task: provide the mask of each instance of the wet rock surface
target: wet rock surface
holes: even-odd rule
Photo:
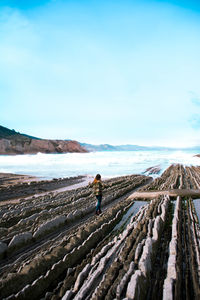
[[[172,165],[164,171],[162,175],[154,180],[153,182],[146,186],[141,189],[143,191],[163,190],[182,189],[200,189],[200,167],[198,166],[193,166],[189,167],[189,166],[184,167],[183,165],[177,164],[176,165]]]
[[[200,232],[198,220],[192,197],[173,197],[163,194],[150,201],[142,202],[141,207],[134,211],[134,202],[127,196],[138,188],[145,190],[155,189],[162,190],[172,186],[177,189],[188,188],[197,189],[200,181],[200,175],[198,168],[173,165],[158,178],[149,184],[150,178],[139,175],[125,176],[105,181],[105,185],[103,201],[103,213],[98,216],[94,215],[95,199],[89,186],[75,190],[30,199],[19,204],[3,206],[1,211],[0,234],[1,239],[0,248],[0,299],[9,299],[108,299],[200,299]]]
[[[161,168],[158,164],[157,166],[150,167],[145,170],[144,173],[144,174],[148,175],[147,174],[149,175],[154,174],[159,174],[161,172]]]
[[[37,177],[34,181],[31,176],[30,179],[25,176],[12,174],[8,174],[8,176],[7,177],[5,174],[0,177],[0,201],[23,198],[36,194],[44,193],[50,191],[51,191],[82,182],[83,180],[84,182],[84,176],[80,176],[67,178],[61,178],[50,180],[38,180]],[[10,184],[12,181],[14,184]],[[25,178],[23,181],[23,177]]]

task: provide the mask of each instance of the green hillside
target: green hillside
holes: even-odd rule
[[[13,129],[14,130],[11,130],[5,127],[1,126],[0,127],[0,139],[17,139],[15,138],[23,140],[28,139],[40,139],[38,138],[17,132]]]

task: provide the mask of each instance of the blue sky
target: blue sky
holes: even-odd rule
[[[35,1],[1,0],[0,8],[0,124],[15,130],[44,138],[74,139],[83,142],[95,143],[155,145],[174,146],[187,146],[200,145],[200,4],[196,1],[108,1],[75,1],[53,0]]]

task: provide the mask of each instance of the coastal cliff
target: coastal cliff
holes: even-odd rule
[[[22,134],[15,132],[15,130],[11,130],[0,125],[0,155],[17,154],[35,154],[39,152],[44,153],[61,153],[76,152],[80,153],[89,152],[85,148],[80,145],[77,141],[73,141],[55,140],[41,139],[34,137]]]

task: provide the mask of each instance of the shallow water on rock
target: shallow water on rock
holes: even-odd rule
[[[117,230],[121,227],[127,225],[129,222],[131,217],[137,214],[141,207],[145,205],[148,205],[148,202],[146,201],[135,201],[132,206],[131,206],[123,217],[121,221],[117,224],[113,230]]]
[[[199,223],[200,225],[200,199],[195,199],[193,200],[195,208]]]

